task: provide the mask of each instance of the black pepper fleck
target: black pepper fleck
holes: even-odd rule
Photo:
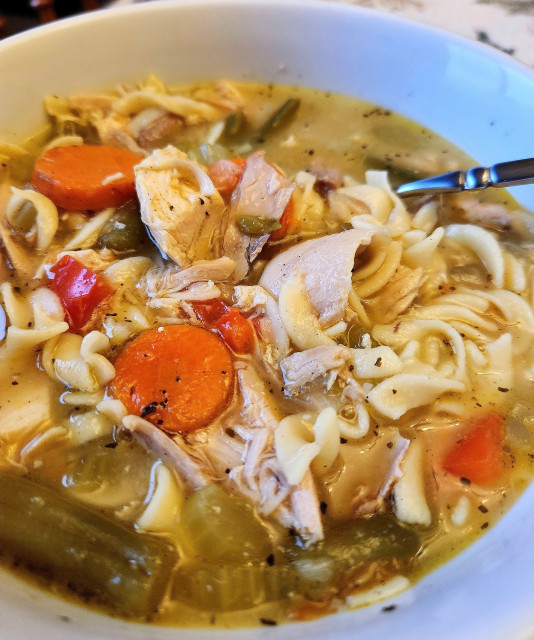
[[[269,626],[276,626],[278,623],[274,620],[267,618],[262,618],[264,617],[260,618],[260,622],[262,625]]]
[[[157,402],[153,402],[143,407],[141,414],[142,419],[143,418],[151,414],[156,411],[158,404]]]

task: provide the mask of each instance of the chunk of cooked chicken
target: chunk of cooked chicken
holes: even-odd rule
[[[136,438],[139,443],[160,457],[165,463],[174,468],[185,485],[192,489],[200,488],[213,482],[214,478],[211,469],[207,466],[206,461],[196,457],[192,448],[188,448],[180,437],[173,439],[158,428],[139,416],[129,415],[123,418],[123,427]]]
[[[274,432],[279,423],[266,388],[253,368],[247,366],[238,370],[238,379],[243,401],[240,425],[235,427],[235,431],[244,442],[242,465],[231,469],[229,476],[239,491],[257,504],[259,512],[266,516],[272,515],[287,527],[293,527],[306,543],[310,544],[324,538],[316,487],[309,469],[300,483],[295,486],[289,485],[274,451]]]
[[[247,160],[244,171],[238,184],[232,195],[230,203],[230,218],[223,245],[223,253],[236,261],[236,269],[234,273],[234,281],[238,282],[245,277],[251,264],[257,256],[269,238],[269,234],[254,236],[242,232],[236,223],[236,219],[245,216],[251,216],[263,218],[280,219],[291,197],[295,185],[288,182],[284,176],[272,165],[265,161],[263,151],[258,151],[250,156]]]
[[[243,96],[237,88],[231,83],[223,79],[213,87],[197,89],[194,94],[194,98],[214,105],[218,107],[234,111],[238,109],[242,109],[244,105],[244,100]]]
[[[234,261],[225,256],[215,260],[199,261],[192,266],[181,269],[175,265],[170,264],[153,267],[146,272],[144,279],[147,294],[150,298],[157,297],[171,297],[196,283],[217,282],[228,281],[235,267]]]
[[[374,232],[371,228],[368,229],[354,229],[310,240],[296,245],[274,257],[266,267],[261,277],[259,284],[272,293],[275,297],[279,296],[282,286],[297,274],[301,274],[304,279],[304,284],[313,306],[319,317],[319,321],[325,326],[330,326],[343,319],[352,285],[352,271],[356,254],[360,248],[369,244]]]
[[[271,294],[261,287],[257,286],[238,286],[234,288],[235,307],[252,315],[258,336],[263,358],[271,368],[277,368],[280,361],[289,354],[290,346],[289,337],[280,316],[278,304]]]
[[[384,288],[380,290],[376,296],[366,301],[365,306],[366,311],[374,322],[385,324],[391,323],[401,314],[409,308],[418,294],[422,279],[422,268],[413,269],[400,265],[395,274]]]
[[[340,371],[351,358],[351,350],[341,346],[320,346],[295,353],[285,358],[280,364],[284,377],[284,391],[291,395],[297,395],[313,382],[320,378],[327,379],[327,386],[331,385]]]
[[[208,176],[199,164],[189,159],[187,155],[172,146],[157,150],[135,167],[136,187],[140,203],[142,220],[147,226],[160,250],[181,267],[186,267],[199,260],[216,258],[220,256],[219,240],[222,236],[226,225],[226,214],[224,202]]]
[[[107,115],[107,116],[94,119],[92,122],[96,129],[101,143],[105,145],[113,146],[127,149],[136,153],[145,153],[132,136],[128,129],[128,119],[114,115]]]

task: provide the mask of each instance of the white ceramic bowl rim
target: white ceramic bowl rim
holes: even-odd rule
[[[76,17],[0,42],[0,81],[4,87],[0,115],[0,139],[17,141],[41,118],[40,101],[46,92],[64,93],[142,77],[149,71],[159,71],[166,80],[178,76],[183,82],[230,75],[237,78],[304,84],[357,95],[413,118],[455,142],[484,164],[532,155],[534,88],[534,73],[496,50],[429,27],[357,7],[307,0],[165,0]],[[384,613],[382,605],[298,625],[226,632],[190,631],[132,625],[100,616],[39,593],[6,575],[0,585],[0,639],[49,640],[68,635],[72,640],[151,638],[159,640],[184,636],[191,639],[289,637],[295,640],[321,638],[376,640],[384,638],[450,640],[483,638],[487,640],[534,638],[534,617],[531,604],[534,597],[534,524],[530,509],[534,495],[532,486],[506,517],[473,546],[394,601],[396,609]],[[534,190],[522,186],[520,200],[534,209]],[[132,35],[141,32],[138,43]]]

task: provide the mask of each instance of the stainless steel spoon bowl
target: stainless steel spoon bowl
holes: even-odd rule
[[[472,168],[465,171],[456,171],[400,185],[396,190],[398,196],[403,197],[427,195],[445,193],[454,193],[466,190],[471,191],[481,190],[491,187],[507,187],[534,183],[534,158],[519,160],[495,164],[489,168],[479,167]]]

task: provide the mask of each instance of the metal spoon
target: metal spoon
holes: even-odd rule
[[[488,187],[506,187],[534,183],[534,158],[525,159],[495,164],[489,168],[479,167],[472,168],[465,171],[456,171],[400,185],[396,190],[396,194],[401,197],[416,196],[444,193],[454,193],[466,190],[482,190]]]

